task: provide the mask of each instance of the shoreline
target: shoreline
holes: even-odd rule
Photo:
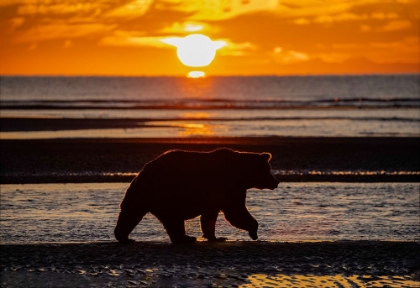
[[[279,120],[349,120],[354,118],[347,116],[337,117],[338,116],[311,117],[284,117],[274,116],[270,117],[262,116],[247,119],[242,117],[227,118],[222,116],[209,118],[187,116],[155,118],[151,117],[139,118],[77,118],[33,117],[2,117],[1,120],[0,132],[37,132],[42,131],[47,132],[51,131],[74,130],[105,129],[120,129],[171,127],[175,126],[170,122],[187,121],[206,121],[210,123],[222,121],[224,122],[241,121],[247,122],[268,120],[272,121]],[[381,117],[371,118],[368,120],[390,121],[419,122],[416,118],[396,116],[388,118]],[[71,107],[48,106],[39,108],[57,110],[63,109],[68,110],[82,110],[103,109],[103,107]],[[331,109],[331,107],[282,107],[281,110],[326,110]],[[379,109],[376,107],[362,107],[334,106],[334,109],[358,109],[356,110]],[[166,107],[153,107],[146,108],[149,110],[157,110],[161,109],[178,110],[175,106],[173,109]],[[401,108],[391,107],[381,107],[381,109],[417,109],[420,107],[405,107]],[[279,108],[256,108],[252,110],[279,110]],[[197,107],[181,108],[182,111],[196,110]],[[238,107],[233,110],[249,110],[251,107]],[[114,108],[107,107],[108,110],[115,110],[122,109],[118,107]],[[215,108],[216,111],[233,108],[222,107],[219,109]],[[15,109],[20,108],[13,105],[9,109]],[[7,110],[9,107],[0,107],[1,110]],[[200,107],[200,110],[209,110],[204,107]],[[367,120],[364,118],[358,118],[358,120]],[[35,108],[28,106],[27,109]],[[129,109],[136,109],[132,107]],[[159,124],[153,123],[158,122]]]
[[[226,147],[241,151],[260,152],[270,152],[273,156],[271,163],[273,170],[282,172],[276,176],[283,182],[420,182],[420,151],[420,138],[364,137],[265,137],[228,138],[205,137],[201,138],[106,138],[88,139],[4,140],[0,141],[1,155],[0,184],[47,183],[83,183],[106,182],[130,182],[134,173],[138,173],[145,164],[167,150],[176,149],[199,151],[208,151],[221,147]]]
[[[174,245],[169,243],[149,242],[139,242],[129,245],[125,245],[114,242],[106,243],[81,243],[22,245],[0,245],[2,255],[0,264],[1,278],[4,287],[25,287],[30,282],[35,287],[41,287],[44,281],[55,287],[74,284],[78,287],[101,287],[108,285],[122,287],[142,286],[167,287],[183,283],[183,287],[244,286],[254,284],[276,287],[292,282],[297,287],[309,282],[325,281],[335,287],[339,283],[348,285],[353,283],[362,286],[379,284],[403,287],[413,287],[420,284],[419,243],[412,242],[362,241],[283,243],[245,241],[217,243],[200,242],[188,245]]]
[[[365,176],[361,175],[311,175],[305,174],[307,175],[284,175],[275,177],[282,183],[303,182],[315,182],[360,183],[416,183],[420,182],[420,175],[369,175]],[[5,176],[0,176],[0,185],[27,184],[67,183],[129,183],[133,180],[134,176],[104,175],[96,175],[92,176],[86,175],[62,175],[58,176],[54,175],[35,175],[29,176],[13,175],[11,176],[7,175]]]

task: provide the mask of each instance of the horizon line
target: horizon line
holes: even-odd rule
[[[1,74],[0,72],[0,77],[105,77],[115,77],[138,78],[136,77],[153,78],[163,77],[172,78],[184,78],[194,80],[206,78],[219,77],[315,77],[320,76],[318,77],[332,76],[336,77],[341,76],[373,76],[408,75],[406,76],[415,75],[419,75],[420,77],[420,72],[379,72],[375,73],[318,73],[286,74],[233,74],[229,75],[223,74],[206,75],[205,77],[197,78],[189,78],[185,75],[164,75],[166,74],[147,75],[137,74],[139,75],[121,74]]]

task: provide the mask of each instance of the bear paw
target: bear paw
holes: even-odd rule
[[[184,237],[175,238],[171,238],[172,243],[175,244],[183,244],[196,242],[196,237],[189,236],[187,235],[182,236]]]
[[[224,242],[228,239],[225,237],[218,237],[220,238],[213,237],[215,238],[210,238],[209,237],[208,242]]]
[[[136,241],[133,239],[125,238],[127,239],[118,239],[119,243],[126,244],[134,243]]]
[[[256,232],[251,232],[250,230],[249,235],[253,240],[257,240],[258,238],[257,232],[255,231]]]

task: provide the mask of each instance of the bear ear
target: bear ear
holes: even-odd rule
[[[272,155],[271,154],[267,152],[262,152],[264,153],[259,154],[264,157],[264,160],[265,158],[268,163],[272,158]]]

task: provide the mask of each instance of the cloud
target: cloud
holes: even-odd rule
[[[21,4],[27,1],[17,0],[1,0],[0,3],[0,7],[4,6],[8,6],[12,5]]]
[[[11,29],[13,30],[17,28],[22,25],[25,21],[25,18],[21,17],[15,17],[11,19],[10,18]]]
[[[340,53],[333,52],[329,53],[320,53],[312,56],[315,58],[321,59],[323,62],[330,63],[342,63],[347,60],[351,58],[351,55],[343,53]]]
[[[35,14],[39,15],[41,14],[45,15],[52,14],[66,14],[70,13],[85,12],[83,13],[89,12],[98,8],[98,4],[86,2],[86,3],[69,2],[65,1],[61,2],[55,2],[44,1],[46,2],[40,1],[41,3],[34,2],[25,4],[19,6],[17,11],[19,15],[31,15]]]
[[[177,0],[159,0],[154,4],[154,8],[158,10],[167,10],[181,12],[188,13],[192,13],[199,10],[204,8],[206,4],[202,2],[204,1],[199,1]],[[213,1],[208,1],[208,6],[211,6]]]
[[[47,24],[41,24],[33,27],[23,32],[16,35],[13,42],[32,42],[43,41],[43,40],[76,38],[81,37],[92,34],[108,32],[116,27],[116,25],[102,24],[98,23],[76,24],[74,25],[61,22],[55,22]]]
[[[371,17],[375,19],[381,19],[379,20],[386,19],[394,19],[399,18],[399,15],[395,13],[387,13],[379,12],[375,12],[371,14]]]
[[[246,0],[233,0],[229,1],[215,0],[201,1],[179,0],[166,0],[162,1],[158,1],[155,7],[156,9],[177,11],[192,14],[187,18],[190,20],[202,21],[209,20],[214,21],[230,19],[244,14],[253,13],[260,11],[273,11],[278,5],[278,0],[260,0],[256,1]]]
[[[352,21],[365,20],[369,18],[369,16],[365,14],[359,15],[352,13],[339,13],[341,14],[329,15],[322,15],[315,18],[314,21],[316,23],[329,23],[347,21]]]
[[[403,30],[408,29],[412,27],[412,23],[408,20],[396,20],[390,22],[381,28],[380,31],[386,32],[390,32]]]
[[[139,17],[143,15],[147,12],[154,0],[134,0],[105,14],[105,17],[116,18],[135,18]]]
[[[305,18],[297,18],[299,19],[295,19],[293,22],[294,24],[299,25],[307,25],[311,23],[311,21]]]
[[[419,52],[420,50],[418,37],[407,37],[400,41],[382,42],[370,42],[368,46],[372,48],[377,52],[387,53],[386,57],[380,57],[380,59],[376,59],[377,62],[414,62],[418,63],[420,56]]]
[[[292,1],[294,0],[286,1],[279,2],[281,3],[273,12],[281,17],[295,18],[302,17],[315,17],[319,15],[323,16],[336,14],[343,13],[350,10],[351,8],[355,6],[355,1],[345,1],[347,2],[339,1]]]
[[[292,22],[297,25],[306,25],[312,23],[329,23],[349,21],[358,21],[376,19],[374,20],[395,19],[400,18],[400,15],[394,12],[383,12],[378,10],[373,12],[369,12],[370,5],[374,5],[381,7],[381,1],[376,0],[354,1],[325,1],[329,3],[322,4],[318,1],[299,1],[293,4],[282,1],[278,9],[275,10],[277,14],[284,17],[295,18]]]
[[[147,47],[165,49],[171,49],[183,38],[175,36],[143,36],[142,33],[126,31],[115,31],[112,35],[103,37],[98,44],[102,46],[136,47]],[[218,54],[222,56],[241,56],[246,55],[258,48],[251,43],[247,42],[240,43],[236,43],[228,39],[220,39],[212,41],[217,45],[220,45],[220,50],[218,50]]]
[[[171,26],[167,27],[164,28],[159,31],[160,33],[169,34],[186,34],[194,32],[207,33],[214,33],[219,31],[219,29],[206,23],[202,22],[187,21],[185,22],[174,22]]]
[[[287,64],[292,63],[296,63],[308,61],[311,58],[305,53],[292,50],[286,50],[281,47],[275,47],[273,53],[272,53],[275,62],[280,63]]]
[[[220,49],[219,54],[223,56],[241,56],[248,55],[252,52],[256,50],[257,50],[257,46],[249,42],[236,43],[228,39],[224,39],[223,41],[226,42],[227,45]]]
[[[140,32],[127,31],[123,31],[115,31],[112,35],[103,37],[98,44],[101,46],[108,46],[131,47],[144,47],[165,48],[171,48],[170,46],[162,42],[163,37],[153,36],[142,36]]]

